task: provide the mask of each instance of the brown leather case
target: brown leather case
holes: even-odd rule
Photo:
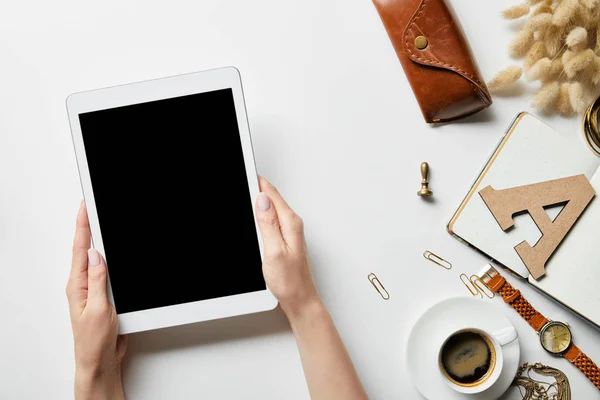
[[[418,102],[426,122],[430,123],[450,121],[475,113],[491,105],[492,100],[474,59],[461,27],[452,10],[444,0],[373,0]],[[417,48],[416,39],[421,36],[426,38],[427,46],[422,49]],[[424,40],[419,38],[421,47]]]

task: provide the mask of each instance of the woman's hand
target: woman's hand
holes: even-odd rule
[[[297,342],[311,398],[315,400],[343,399],[348,400],[367,400],[366,394],[356,373],[351,360],[330,316],[318,295],[313,279],[308,259],[302,221],[287,204],[275,188],[264,179],[260,178],[260,192],[256,204],[257,214],[263,241],[263,273],[268,287],[278,300],[289,321]]]
[[[263,272],[266,283],[272,293],[279,301],[283,310],[289,318],[301,312],[308,306],[320,301],[313,279],[307,253],[302,220],[288,205],[274,186],[260,176],[259,180],[261,192],[256,200],[257,217],[263,241]]]
[[[114,307],[108,302],[106,289],[107,271],[103,257],[95,250],[90,248],[91,236],[85,204],[82,202],[77,218],[71,271],[66,290],[69,303],[71,323],[73,332],[76,368],[75,379],[75,399],[124,399],[121,377],[121,365],[126,349],[126,336],[118,336],[117,316]]]

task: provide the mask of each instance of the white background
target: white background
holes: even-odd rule
[[[536,85],[521,86],[519,98],[496,98],[491,109],[457,123],[435,128],[426,126],[378,16],[370,0],[228,0],[116,1],[89,2],[59,0],[7,2],[0,16],[0,310],[0,399],[70,398],[72,394],[73,364],[72,342],[64,289],[68,274],[74,221],[81,194],[64,101],[72,92],[230,65],[241,70],[259,172],[272,181],[304,219],[317,284],[372,399],[420,399],[407,374],[405,351],[407,336],[417,317],[438,300],[468,293],[457,278],[460,272],[475,273],[487,260],[446,234],[444,226],[516,112],[527,109]],[[284,318],[277,312],[132,335],[124,375],[127,397],[131,399],[307,399],[307,392],[294,339]],[[486,1],[452,0],[486,80],[511,63],[505,48],[520,24],[503,21],[498,13],[516,0]],[[540,348],[536,334],[508,307],[506,313],[520,332],[523,361],[539,361],[562,369],[570,378],[574,399],[598,398],[598,391],[569,362],[549,356]],[[516,283],[530,301],[549,318],[570,321],[576,343],[595,360],[600,362],[600,332],[523,284]],[[579,118],[542,117],[545,121],[583,147]],[[420,181],[419,166],[424,159],[431,163],[435,201],[426,202],[416,196]],[[427,248],[452,261],[454,268],[449,273],[426,261],[421,254]],[[375,271],[391,294],[391,300],[383,302],[365,277]],[[218,195],[206,191],[213,208],[205,212],[221,212]],[[207,256],[201,247],[186,250],[200,264]],[[123,198],[123,206],[134,210],[139,199]],[[505,398],[521,398],[512,389]],[[182,205],[193,207],[189,199],[181,198]]]

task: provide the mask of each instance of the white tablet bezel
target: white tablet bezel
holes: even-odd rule
[[[67,108],[83,193],[87,208],[94,249],[105,254],[79,119],[79,114],[94,111],[224,89],[232,89],[250,194],[252,203],[259,193],[259,185],[254,160],[254,156],[239,71],[233,67],[212,70],[170,77],[72,94],[67,99]],[[119,333],[123,334],[178,325],[270,310],[277,306],[277,301],[267,288],[266,290],[134,312],[118,314],[119,324]],[[263,257],[262,240],[255,215],[255,224],[259,243],[261,258]],[[226,284],[226,280],[218,279],[218,270],[212,275],[205,278],[215,280],[215,284]],[[109,277],[107,290],[110,303],[114,303]]]

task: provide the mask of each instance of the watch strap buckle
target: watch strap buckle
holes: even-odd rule
[[[504,278],[499,273],[493,265],[487,264],[480,272],[475,275],[479,278],[492,293],[496,293],[502,286],[506,282]]]

